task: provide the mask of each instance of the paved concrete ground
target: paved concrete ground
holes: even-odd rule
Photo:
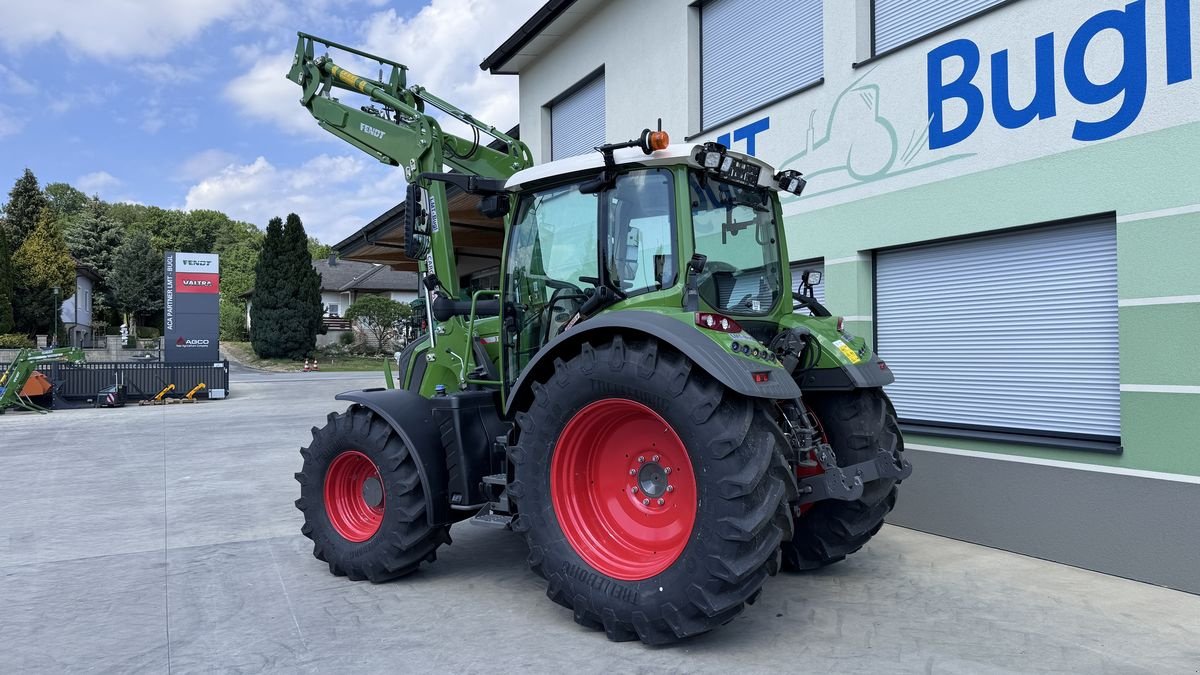
[[[1157,673],[1196,672],[1200,665],[1200,597],[888,526],[867,548],[846,562],[816,574],[772,578],[759,603],[721,630],[673,647],[652,649],[633,643],[615,644],[574,624],[569,613],[545,599],[543,583],[525,568],[523,543],[513,533],[458,525],[436,564],[405,580],[377,586],[331,577],[299,534],[300,514],[293,507],[299,447],[331,408],[336,391],[378,385],[379,377],[354,374],[266,374],[238,371],[229,400],[160,407],[63,411],[47,416],[9,413],[0,422],[0,672],[506,672],[1000,672]]]

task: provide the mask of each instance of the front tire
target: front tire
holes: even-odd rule
[[[786,571],[812,570],[838,562],[862,548],[881,528],[887,515],[895,505],[898,489],[896,479],[887,478],[866,483],[861,498],[851,501],[829,500],[818,502],[805,510],[796,518],[794,538],[783,546],[783,566]],[[805,396],[804,401],[816,416],[835,455],[839,466],[847,466],[872,459],[881,448],[898,458],[903,451],[903,441],[892,405],[882,389],[861,389],[848,392],[832,392]]]
[[[431,526],[428,521],[424,490],[413,455],[391,425],[367,409],[356,405],[344,413],[330,413],[326,427],[312,429],[313,443],[302,449],[303,469],[294,476],[301,486],[301,497],[294,503],[304,515],[302,533],[313,541],[313,556],[327,563],[332,574],[379,583],[415,572],[421,563],[435,561],[438,546],[450,543],[448,526]]]
[[[520,512],[513,526],[529,544],[529,565],[548,580],[548,597],[573,611],[577,624],[604,630],[609,639],[661,644],[702,633],[729,621],[755,600],[766,578],[777,571],[779,544],[791,534],[786,475],[780,477],[782,436],[759,403],[727,390],[684,357],[655,341],[627,342],[616,336],[610,344],[584,344],[580,353],[568,361],[556,360],[548,381],[535,385],[532,406],[516,416],[521,435],[511,453],[516,475],[510,490]]]

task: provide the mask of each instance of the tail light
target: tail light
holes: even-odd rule
[[[837,332],[842,332],[844,327],[844,317],[839,316],[837,319],[836,328]]]
[[[695,324],[701,328],[728,333],[738,333],[742,332],[742,328],[737,322],[730,318],[716,313],[699,312],[695,314]]]

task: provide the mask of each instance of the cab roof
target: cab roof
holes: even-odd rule
[[[565,175],[598,171],[604,167],[604,157],[599,151],[592,151],[584,154],[553,161],[522,170],[512,175],[505,183],[505,189],[514,190]],[[695,151],[701,146],[694,144],[670,144],[667,148],[647,155],[637,148],[625,148],[614,151],[613,155],[616,166],[662,166],[684,164],[697,168],[701,166],[694,161]],[[759,186],[776,189],[773,167],[754,157],[727,150],[726,154],[763,167],[759,180]]]

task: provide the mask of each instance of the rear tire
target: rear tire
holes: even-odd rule
[[[783,437],[760,403],[727,390],[684,357],[655,341],[626,342],[619,336],[607,345],[584,344],[580,353],[566,362],[556,358],[549,380],[533,386],[534,397],[529,409],[516,415],[521,434],[511,453],[516,477],[509,490],[520,511],[513,527],[528,541],[530,567],[548,580],[548,597],[574,612],[576,623],[604,631],[609,639],[661,644],[703,633],[731,620],[756,599],[766,578],[777,571],[779,544],[791,534],[786,470],[781,478]]]
[[[303,469],[294,476],[301,486],[301,497],[294,503],[305,516],[301,532],[314,542],[313,556],[328,563],[331,574],[379,583],[415,572],[422,562],[434,562],[439,545],[451,543],[447,526],[429,525],[424,490],[417,470],[416,459],[391,426],[368,409],[355,405],[344,413],[329,413],[327,426],[312,429],[313,443],[302,449]]]
[[[783,546],[783,568],[788,571],[812,570],[832,564],[859,550],[881,529],[885,517],[893,508],[898,495],[897,480],[882,479],[866,483],[861,498],[853,501],[827,500],[816,503],[796,518],[794,538]],[[903,441],[892,405],[882,389],[861,389],[848,392],[834,392],[806,395],[804,401],[817,417],[841,467],[869,460],[882,448],[899,457],[903,450]]]

